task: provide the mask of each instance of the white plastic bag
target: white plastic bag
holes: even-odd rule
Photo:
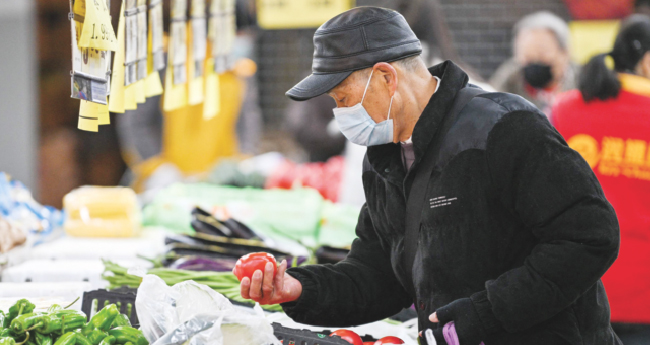
[[[256,305],[255,313],[246,313],[234,307],[227,298],[204,285],[191,281],[182,282],[171,287],[167,286],[163,280],[154,275],[146,275],[139,288],[136,299],[136,309],[142,332],[151,345],[171,345],[175,344],[202,345],[277,345],[281,344],[273,334],[273,329],[260,307]]]

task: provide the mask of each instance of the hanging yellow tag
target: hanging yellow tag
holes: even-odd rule
[[[168,52],[168,62],[165,77],[163,105],[163,111],[171,111],[187,105],[187,83],[174,84],[174,76],[173,59],[174,49],[171,48],[174,46],[173,39],[170,39],[170,48]],[[187,69],[187,59],[183,66]]]
[[[220,108],[220,91],[219,76],[214,70],[214,60],[210,57],[206,62],[205,89],[205,97],[203,111],[203,118],[207,121],[218,115]]]
[[[97,117],[94,115],[92,115],[94,111],[93,106],[94,103],[89,101],[81,100],[80,103],[79,115]]]
[[[98,123],[100,125],[110,125],[110,116],[109,112],[108,107],[107,105],[100,104],[96,104]]]
[[[98,132],[98,119],[96,115],[94,115],[97,104],[92,102],[81,100],[78,121],[78,129],[86,131],[94,132]]]
[[[96,118],[87,117],[83,116],[80,115],[78,121],[78,129],[91,132],[98,132],[98,119]]]
[[[189,83],[188,88],[188,105],[196,105],[202,103],[204,100],[204,79],[202,76],[197,78],[193,78]]]
[[[110,112],[119,113],[124,113],[125,109],[125,93],[124,80],[125,38],[124,2],[122,3],[118,25],[117,48],[114,58],[111,80],[111,91],[108,104]]]
[[[182,84],[174,85],[172,80],[173,78],[171,65],[168,66],[166,70],[164,90],[163,105],[163,111],[169,111],[177,109],[187,105],[187,84]]]
[[[110,117],[107,105],[100,104],[86,101],[82,100],[80,103],[79,115],[88,118],[95,118],[99,125],[106,125],[110,124]]]
[[[145,97],[151,97],[163,94],[163,89],[160,77],[158,71],[153,71],[155,72],[150,73],[145,80]]]
[[[117,50],[117,40],[111,22],[110,13],[105,0],[91,0],[85,1],[85,16],[81,33],[78,43],[79,47],[92,48],[108,51],[113,51]]]
[[[136,86],[135,88],[136,83],[131,84],[125,87],[124,95],[124,109],[127,110],[136,110],[137,108],[136,93]]]

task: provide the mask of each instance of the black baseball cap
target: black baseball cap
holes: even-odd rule
[[[329,20],[318,28],[314,35],[314,54],[312,66],[312,74],[301,81],[288,91],[286,95],[293,100],[302,101],[324,94],[335,87],[356,70],[368,68],[379,62],[390,62],[421,54],[422,50],[420,42],[402,15],[398,12],[390,9],[366,6],[354,8],[338,15]]]

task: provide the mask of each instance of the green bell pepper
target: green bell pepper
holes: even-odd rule
[[[104,338],[108,337],[108,334],[99,330],[94,330],[87,334],[86,337],[90,342],[93,345],[98,345]]]
[[[38,322],[34,326],[36,331],[43,334],[49,334],[55,332],[63,333],[81,328],[86,324],[86,317],[84,313],[72,310],[62,310],[46,315]]]
[[[35,333],[34,336],[37,345],[53,345],[53,340],[51,336],[43,334],[37,332],[33,332]]]
[[[112,324],[116,317],[120,314],[118,309],[115,304],[109,304],[91,318],[87,325],[84,328],[82,334],[86,335],[95,329],[106,332],[110,329]]]
[[[107,332],[109,335],[115,337],[116,341],[116,344],[127,344],[125,343],[130,342],[136,345],[147,345],[149,344],[145,337],[143,336],[142,332],[133,328],[127,327],[118,327]]]
[[[36,306],[25,299],[20,299],[9,309],[9,313],[7,317],[5,317],[3,327],[8,329],[13,319],[20,315],[31,313]]]
[[[0,340],[0,345],[21,345],[27,343],[30,339],[30,333],[28,332],[25,333],[26,337],[23,341],[19,342],[17,342],[15,341],[17,340],[12,337],[1,337]]]
[[[75,336],[76,338],[75,345],[92,345],[92,343],[79,331],[75,331]]]
[[[72,332],[68,332],[59,337],[58,340],[53,344],[56,345],[75,345],[76,341],[76,333]]]
[[[35,313],[31,312],[33,313],[23,314],[18,316],[12,320],[11,324],[11,328],[14,332],[19,333],[24,333],[37,323],[42,320],[45,313]]]
[[[100,342],[99,345],[114,345],[116,340],[115,337],[109,335]]]
[[[111,328],[122,327],[131,327],[132,325],[128,316],[124,314],[118,314],[120,315],[116,316],[111,326]]]

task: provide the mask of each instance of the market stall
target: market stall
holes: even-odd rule
[[[83,187],[67,194],[62,211],[42,207],[34,199],[21,197],[30,194],[22,184],[3,174],[3,217],[22,235],[10,250],[3,250],[2,283],[0,287],[0,309],[6,313],[2,336],[11,338],[7,343],[67,343],[115,344],[133,343],[180,344],[272,344],[285,340],[297,343],[346,344],[342,338],[357,344],[355,335],[340,330],[297,323],[285,315],[279,305],[260,306],[241,297],[239,284],[244,275],[250,276],[261,263],[287,261],[291,267],[315,262],[334,263],[344,258],[353,239],[358,209],[328,201],[315,189],[273,189],[237,188],[208,183],[176,184],[165,189],[143,207],[134,191],[121,187]],[[348,329],[367,342],[396,335],[410,344],[415,336],[414,314],[407,313],[396,318]],[[60,319],[68,312],[76,318],[62,329],[50,330],[49,326],[37,326],[45,320]],[[96,325],[105,314],[110,315],[101,326]],[[29,324],[21,325],[23,319],[29,319]],[[23,304],[24,310],[15,312]]]

